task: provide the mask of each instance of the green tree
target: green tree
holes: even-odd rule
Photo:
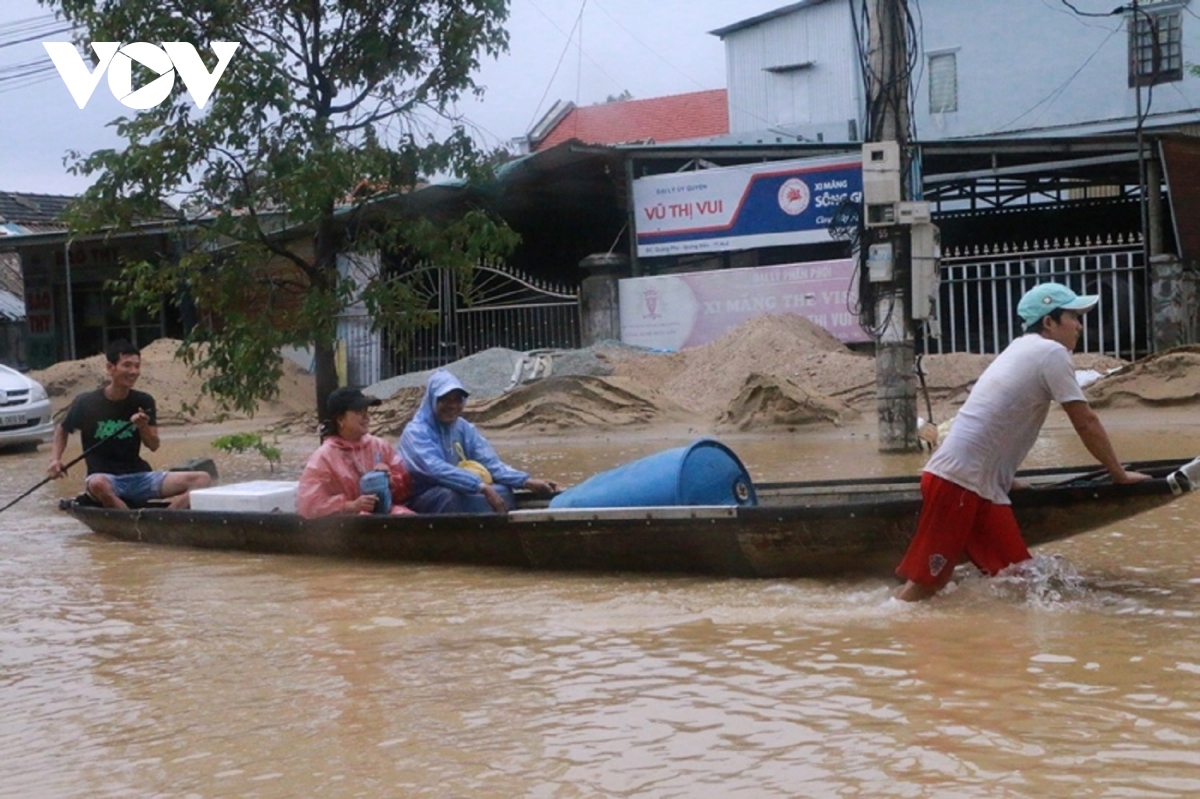
[[[473,77],[482,57],[506,52],[508,0],[39,0],[76,25],[84,52],[91,41],[187,42],[193,44],[211,72],[218,62],[211,41],[240,42],[205,109],[199,109],[178,78],[170,97],[158,106],[113,121],[126,147],[73,155],[72,172],[96,176],[70,220],[77,231],[127,230],[139,220],[162,218],[164,197],[180,205],[179,252],[161,261],[126,264],[112,288],[129,309],[158,307],[165,297],[194,302],[200,313],[179,354],[207,377],[204,390],[226,406],[253,413],[260,400],[274,398],[282,368],[280,346],[314,346],[318,411],[337,382],[334,360],[335,317],[364,287],[338,272],[338,253],[383,251],[468,272],[479,259],[502,254],[515,244],[515,234],[480,208],[466,207],[443,219],[406,211],[406,196],[430,174],[452,174],[471,180],[486,178],[486,162],[453,109],[460,98],[483,93]],[[400,330],[428,321],[400,282],[385,276],[369,280],[360,295],[378,324]]]

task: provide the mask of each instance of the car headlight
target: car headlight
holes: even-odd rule
[[[48,399],[48,395],[41,383],[33,382],[31,388],[30,396],[31,402],[39,402]]]

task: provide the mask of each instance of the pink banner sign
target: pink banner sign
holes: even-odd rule
[[[676,350],[705,345],[745,321],[766,314],[796,313],[819,325],[847,344],[870,340],[859,325],[856,312],[855,262],[851,259],[622,279],[619,284],[621,339],[623,343],[657,349]]]

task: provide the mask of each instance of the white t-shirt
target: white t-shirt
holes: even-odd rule
[[[1024,335],[1012,342],[983,373],[956,417],[944,442],[936,450],[924,470],[970,490],[995,504],[1010,504],[1008,493],[1016,472],[1035,442],[1048,413],[1051,402],[1087,401],[1076,378],[1069,351],[1059,343],[1035,333]]]

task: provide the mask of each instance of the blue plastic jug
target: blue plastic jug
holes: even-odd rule
[[[392,505],[392,500],[389,482],[390,473],[380,470],[373,470],[364,474],[360,479],[360,490],[363,495],[373,494],[378,498],[373,512],[379,514],[390,514]]]

